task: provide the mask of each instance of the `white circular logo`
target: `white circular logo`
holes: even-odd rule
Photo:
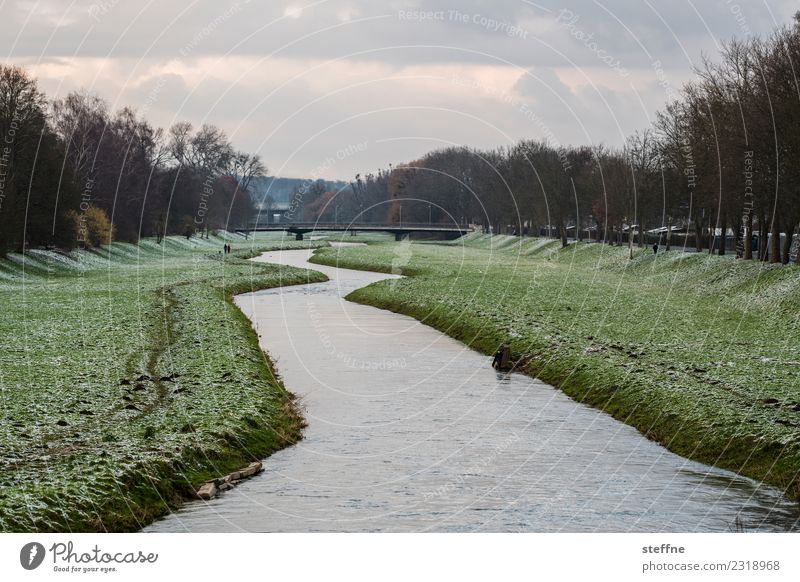
[[[23,546],[20,553],[20,562],[23,568],[27,570],[33,570],[40,566],[45,557],[45,549],[43,545],[37,542],[30,542]]]

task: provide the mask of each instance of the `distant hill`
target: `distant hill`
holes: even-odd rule
[[[301,178],[289,178],[268,176],[253,179],[250,185],[251,196],[256,204],[262,203],[265,197],[270,196],[276,203],[286,202],[290,201],[295,189],[300,188],[305,182],[307,187],[313,180]],[[329,181],[325,180],[326,190],[339,189],[349,187],[348,183],[343,181]]]

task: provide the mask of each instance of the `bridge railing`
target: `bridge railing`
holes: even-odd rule
[[[250,224],[247,229],[265,228],[269,228],[277,230],[282,230],[294,228],[298,228],[318,230],[351,228],[352,229],[364,228],[385,229],[420,228],[443,230],[461,230],[466,231],[472,228],[467,225],[459,225],[436,223],[391,223],[347,222],[330,223],[310,222],[297,222],[285,223],[280,222],[276,223],[266,223]]]

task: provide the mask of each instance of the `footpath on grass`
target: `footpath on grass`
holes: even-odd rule
[[[326,280],[321,273],[283,266],[258,264],[246,259],[268,249],[317,247],[328,243],[284,241],[276,234],[247,241],[236,235],[226,234],[205,239],[167,238],[160,242],[145,239],[137,245],[118,243],[98,250],[67,253],[36,251],[0,259],[0,437],[0,531],[129,531],[137,529],[192,497],[203,481],[230,473],[300,439],[303,420],[260,346],[250,321],[231,303],[232,295],[266,288]],[[221,254],[224,243],[232,242],[235,253]]]
[[[406,279],[378,283],[352,292],[348,299],[412,316],[488,355],[504,343],[510,345],[520,370],[556,386],[576,400],[601,409],[683,456],[740,473],[782,488],[790,498],[800,499],[800,346],[800,268],[676,251],[654,253],[648,249],[637,249],[631,261],[628,248],[578,243],[560,249],[560,241],[474,234],[451,243],[435,244],[399,243],[317,250],[311,262],[349,268],[406,274]]]

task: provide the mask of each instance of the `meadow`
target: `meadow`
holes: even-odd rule
[[[0,486],[0,531],[134,531],[193,496],[196,487],[203,481],[241,467],[301,438],[302,417],[260,347],[250,322],[230,301],[235,293],[326,279],[314,271],[254,263],[245,259],[266,250],[321,246],[324,242],[284,240],[277,234],[246,241],[238,235],[224,235],[207,239],[168,237],[161,241],[143,240],[137,245],[118,243],[97,250],[66,253],[42,250],[0,259]],[[220,252],[225,242],[233,244],[234,252],[225,256]]]
[[[636,249],[632,260],[626,248],[577,242],[564,248],[555,240],[474,234],[450,243],[385,243],[356,248],[327,248],[316,251],[312,262],[407,275],[403,280],[381,282],[353,292],[347,299],[410,315],[488,355],[504,343],[510,345],[519,370],[555,385],[576,400],[601,409],[681,455],[743,474],[782,488],[790,498],[800,499],[800,326],[800,270],[796,268],[674,250],[656,255],[649,249]]]

